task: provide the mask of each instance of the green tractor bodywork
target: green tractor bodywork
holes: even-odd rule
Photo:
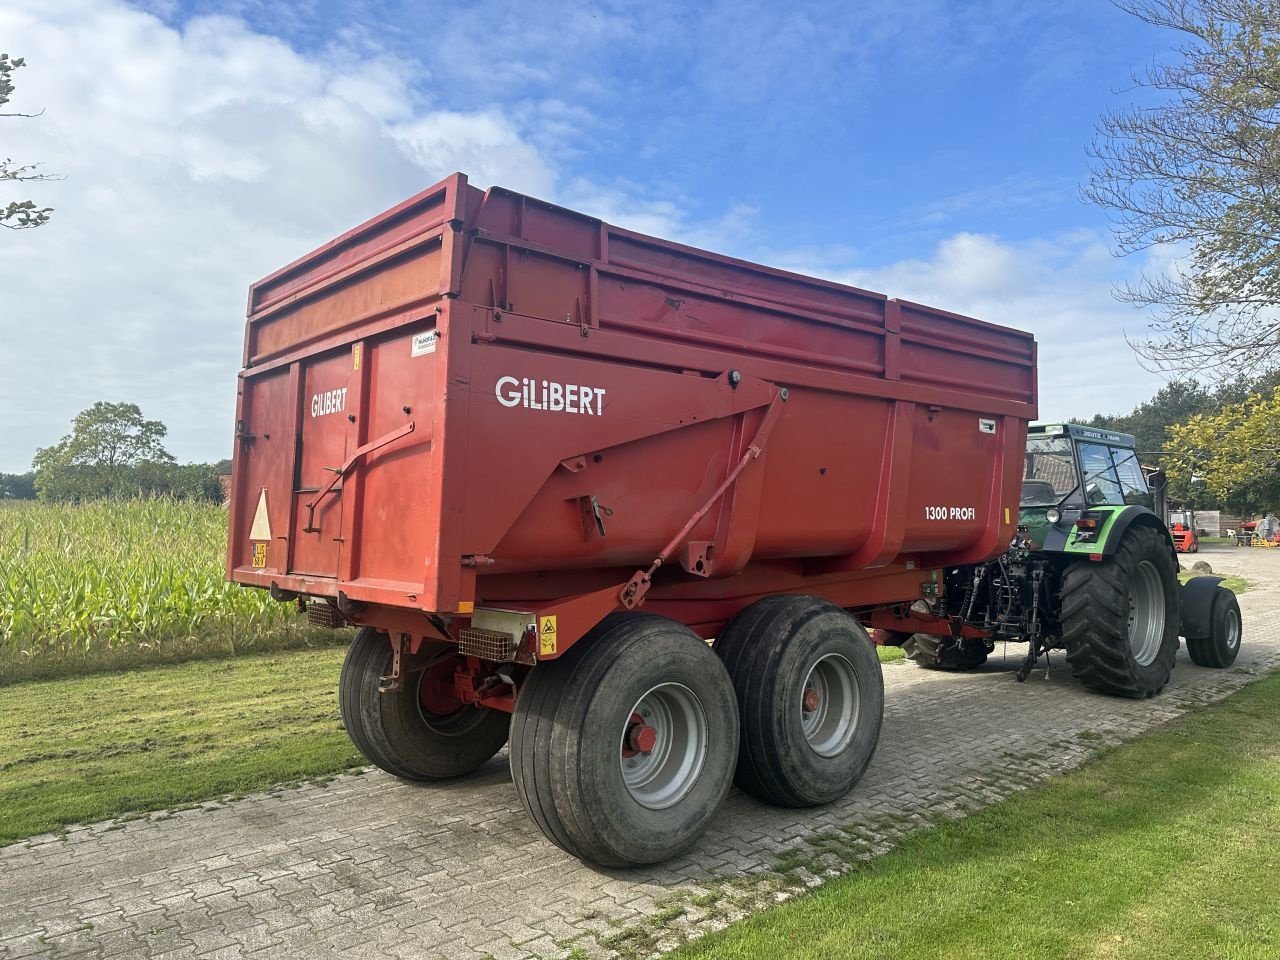
[[[1239,606],[1217,577],[1197,577],[1180,586],[1177,552],[1166,524],[1163,473],[1140,466],[1133,436],[1075,424],[1048,424],[1029,427],[1016,537],[1001,557],[978,564],[947,568],[941,590],[876,622],[915,662],[931,668],[972,669],[982,665],[999,641],[1026,642],[1028,651],[1016,676],[1022,681],[1051,650],[1062,650],[1074,676],[1095,691],[1131,697],[1152,697],[1168,683],[1183,636],[1190,659],[1202,666],[1226,667],[1235,660],[1241,638]]]
[[[1075,424],[1033,425],[1029,428],[1018,529],[1039,550],[1090,557],[1113,555],[1126,530],[1136,523],[1159,531],[1174,545],[1158,512],[1160,495],[1153,492],[1138,459],[1133,436]]]

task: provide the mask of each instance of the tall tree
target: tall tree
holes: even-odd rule
[[[98,402],[73,418],[72,432],[55,445],[38,450],[33,462],[37,490],[42,498],[80,500],[98,497],[131,495],[135,486],[135,469],[143,465],[174,464],[174,458],[164,449],[163,442],[168,430],[160,420],[146,420],[137,404]]]
[[[1259,368],[1275,360],[1280,342],[1280,0],[1112,0],[1117,6],[1147,23],[1179,35],[1175,56],[1134,77],[1135,91],[1152,94],[1149,99],[1102,116],[1091,152],[1091,174],[1082,195],[1111,212],[1119,251],[1126,254],[1163,244],[1189,251],[1175,269],[1153,275],[1117,291],[1122,300],[1157,307],[1150,337],[1135,344],[1140,354],[1162,369],[1185,370],[1190,364],[1226,371]]]
[[[1280,419],[1280,386],[1253,395],[1239,403],[1228,403],[1213,411],[1192,416],[1185,423],[1172,426],[1169,431],[1170,446],[1175,454],[1166,459],[1168,472],[1172,478],[1187,478],[1193,473],[1203,477],[1210,491],[1220,497],[1247,508],[1275,509],[1280,488],[1280,439],[1275,431]]]
[[[33,200],[0,201],[0,225],[9,229],[23,229],[37,227],[48,221],[52,212],[51,207],[39,207]],[[7,112],[2,109],[10,102],[15,89],[13,73],[25,66],[24,58],[12,58],[6,53],[0,53],[0,118],[30,118],[40,115],[17,112]],[[52,175],[39,171],[39,163],[18,163],[9,158],[0,158],[0,182],[17,182],[56,179]]]

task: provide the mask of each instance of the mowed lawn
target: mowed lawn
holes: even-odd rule
[[[971,816],[913,834],[894,851],[800,899],[765,912],[676,952],[676,960],[816,960],[888,958],[895,960],[1061,960],[1065,958],[1242,958],[1280,958],[1280,676],[1274,676],[1159,731],[1117,748],[1087,766]]]
[[[73,678],[0,686],[0,845],[63,826],[239,794],[349,769],[364,764],[340,723],[336,694],[344,648],[326,647],[318,650],[244,656]],[[899,648],[877,648],[883,659],[901,659]]]
[[[0,688],[0,844],[77,822],[89,822],[128,812],[154,810],[346,770],[362,762],[339,722],[337,684],[344,649],[330,647],[319,650],[258,655],[149,668],[82,678],[24,683]]]

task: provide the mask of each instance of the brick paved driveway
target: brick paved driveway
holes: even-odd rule
[[[502,755],[465,781],[435,786],[409,786],[379,772],[121,824],[106,823],[73,830],[65,839],[38,837],[0,849],[0,957],[324,958],[329,957],[505,958],[634,955],[671,945],[694,931],[715,927],[820,880],[855,859],[880,853],[899,835],[939,815],[958,815],[1079,762],[1101,744],[1131,737],[1200,703],[1218,699],[1280,664],[1280,551],[1222,547],[1201,553],[1220,572],[1241,572],[1254,586],[1241,600],[1246,630],[1244,651],[1232,671],[1200,670],[1181,653],[1171,687],[1156,700],[1137,702],[1092,695],[1075,686],[1060,658],[1021,685],[1012,678],[1023,648],[1013,646],[974,675],[937,674],[904,663],[886,666],[887,711],[880,749],[864,781],[842,802],[810,812],[773,809],[734,792],[705,839],[689,856],[657,868],[625,873],[587,868],[546,843],[520,810]]]

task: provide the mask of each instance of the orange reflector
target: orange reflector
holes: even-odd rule
[[[1098,521],[1094,518],[1083,518],[1077,519],[1076,526],[1078,530],[1096,530],[1098,526]]]

